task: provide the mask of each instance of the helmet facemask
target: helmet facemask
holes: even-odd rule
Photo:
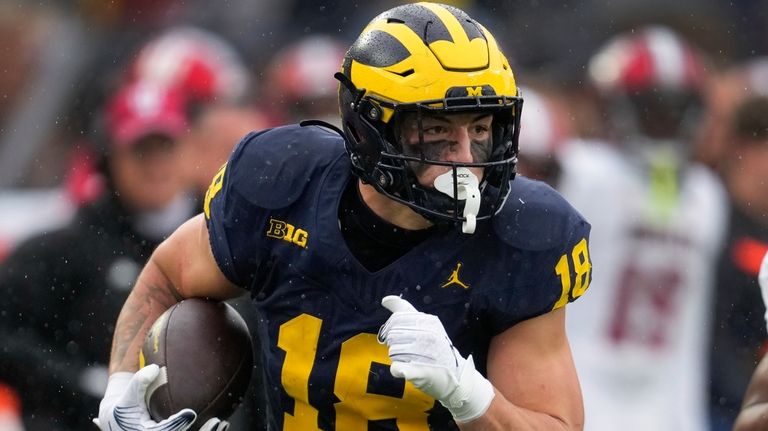
[[[509,192],[509,182],[514,178],[519,130],[519,114],[522,107],[522,99],[517,97],[491,96],[453,97],[410,104],[396,104],[366,96],[357,89],[350,89],[351,82],[341,78],[342,84],[340,94],[343,110],[348,109],[343,127],[354,173],[366,183],[370,184],[379,192],[396,201],[406,205],[435,224],[462,222],[465,233],[473,233],[475,220],[486,220],[500,210]],[[456,162],[440,160],[440,153],[429,149],[432,145],[424,140],[422,121],[428,115],[448,115],[453,113],[492,114],[490,138],[486,148],[479,142],[473,143],[473,162]],[[402,122],[408,116],[413,120],[420,137],[415,145],[403,145],[401,134]],[[419,181],[419,173],[431,166],[444,166],[450,169],[437,177],[434,184],[422,185]],[[482,169],[482,178],[470,179],[470,168]],[[390,109],[393,113],[388,123],[381,121],[383,109]],[[476,200],[471,197],[473,187],[479,195]]]

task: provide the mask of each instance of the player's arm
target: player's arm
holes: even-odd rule
[[[134,372],[138,370],[139,351],[144,338],[153,323],[163,312],[182,299],[192,297],[209,297],[222,300],[238,296],[244,291],[231,283],[222,273],[212,255],[205,220],[202,215],[198,215],[181,226],[157,248],[143,269],[117,320],[110,359],[110,374],[120,371]]]
[[[582,398],[565,331],[565,312],[562,308],[517,324],[492,339],[488,359],[488,379],[478,372],[471,356],[464,358],[453,345],[438,317],[434,315],[420,312],[404,299],[396,296],[386,296],[381,304],[393,313],[378,333],[380,341],[387,344],[392,362],[390,370],[393,376],[405,378],[446,407],[462,430],[523,430],[536,429],[559,430],[581,430],[583,426],[583,411]]]
[[[196,421],[197,413],[186,407],[163,421],[156,422],[151,419],[146,403],[145,393],[161,374],[160,368],[154,363],[139,370],[139,351],[143,340],[155,320],[165,311],[180,300],[190,297],[209,297],[222,300],[237,296],[240,292],[220,271],[213,257],[208,240],[208,230],[204,219],[201,215],[191,219],[181,226],[157,248],[140,274],[134,287],[119,315],[115,330],[110,361],[110,378],[103,398],[99,407],[99,415],[93,422],[104,431],[117,429],[179,431],[186,431]],[[225,431],[230,424],[217,418],[211,418],[199,429],[207,431]]]
[[[488,359],[488,378],[495,388],[495,395],[486,413],[477,419],[458,426],[463,430],[515,430],[519,429],[582,430],[584,420],[582,396],[565,329],[565,306],[546,314],[517,324],[492,339]]]

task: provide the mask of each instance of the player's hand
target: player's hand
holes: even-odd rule
[[[436,399],[450,411],[456,421],[467,422],[479,417],[487,410],[494,396],[494,389],[491,383],[476,370],[471,355],[465,359],[453,345],[438,317],[434,315],[420,312],[405,300],[397,296],[387,296],[382,299],[382,305],[393,313],[380,330],[378,335],[379,341],[387,345],[392,363],[390,370],[393,376],[407,379],[422,391]]]
[[[117,373],[110,377],[106,392],[99,409],[99,417],[93,421],[102,431],[150,431],[183,431],[188,429],[196,419],[196,413],[190,409],[184,409],[159,423],[152,420],[146,405],[145,397],[148,387],[155,379],[159,372],[159,367],[153,364],[145,367],[134,374],[127,372]],[[214,430],[218,431],[225,430],[228,424],[223,428],[206,428],[207,431]],[[204,425],[208,426],[211,420]]]

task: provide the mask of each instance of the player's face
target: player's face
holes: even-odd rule
[[[431,160],[464,163],[479,163],[486,162],[490,159],[492,147],[491,131],[492,115],[487,113],[422,114],[420,124],[416,113],[406,113],[400,125],[400,141],[405,155]],[[421,185],[427,187],[431,187],[436,177],[452,169],[447,166],[438,166],[424,163],[412,162],[411,167]],[[477,178],[482,179],[483,168],[470,168]],[[424,140],[420,142],[420,130]]]
[[[157,136],[149,136],[128,147],[116,148],[110,158],[110,167],[116,188],[120,193],[121,198],[128,207],[138,210],[154,210],[162,208],[170,202],[180,190],[182,185],[182,177],[179,173],[177,146],[175,142],[165,137]]]

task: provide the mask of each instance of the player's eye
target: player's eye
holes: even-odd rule
[[[428,136],[437,136],[445,134],[449,130],[445,127],[440,125],[437,125],[433,126],[429,126],[424,128],[424,134]]]

